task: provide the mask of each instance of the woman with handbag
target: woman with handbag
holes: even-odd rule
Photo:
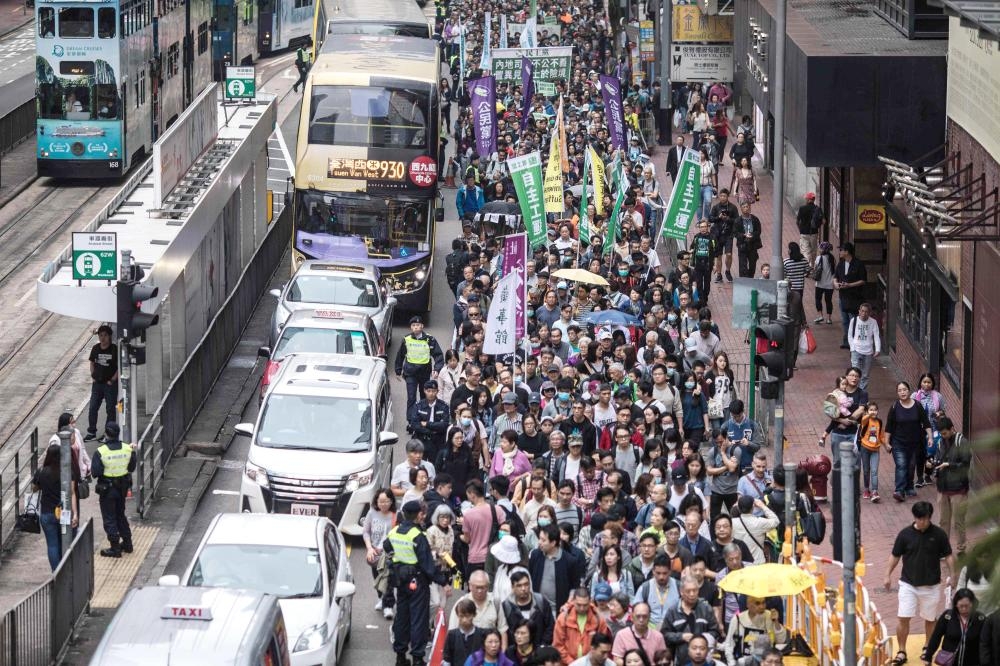
[[[981,634],[986,618],[977,608],[977,599],[974,593],[965,587],[955,591],[951,607],[938,617],[921,659],[924,664],[940,666],[986,666],[980,659],[980,650]]]
[[[38,511],[40,527],[45,536],[47,547],[47,555],[52,571],[56,570],[62,558],[61,541],[61,527],[59,514],[61,499],[61,445],[51,443],[46,451],[42,467],[37,470],[32,481],[32,491],[40,495]],[[74,459],[72,467],[71,496],[71,518],[70,527],[75,532],[79,523],[79,510],[76,487],[79,476],[79,470]]]
[[[58,433],[68,429],[71,433],[70,439],[74,462],[80,474],[77,490],[78,499],[87,499],[90,493],[91,471],[91,460],[84,445],[82,435],[76,425],[76,418],[72,413],[64,412],[59,417],[56,433],[50,437],[49,444],[61,445]]]

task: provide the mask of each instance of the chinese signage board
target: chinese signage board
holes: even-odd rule
[[[226,77],[224,90],[226,99],[253,99],[255,96],[255,74],[254,67],[226,67]]]
[[[733,16],[704,15],[698,5],[680,5],[673,8],[672,42],[733,42]]]
[[[73,232],[72,237],[72,272],[74,280],[103,280],[112,281],[117,280],[117,243],[116,234],[112,232]]]
[[[671,74],[672,80],[685,81],[733,81],[733,59],[734,47],[730,44],[674,44],[672,50]]]
[[[537,48],[529,49],[516,48],[510,49],[494,49],[493,54],[492,73],[498,81],[521,82],[521,57],[527,57],[534,65],[534,72],[533,77],[536,82],[543,81],[551,82],[560,79],[571,79],[573,47],[568,47]]]
[[[645,20],[639,22],[639,45],[641,62],[655,62],[655,36],[654,21]]]

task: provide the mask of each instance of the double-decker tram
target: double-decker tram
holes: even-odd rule
[[[258,37],[258,51],[262,57],[281,50],[311,45],[316,3],[320,0],[259,0]]]
[[[440,126],[438,94],[438,45],[432,40],[396,36],[346,35],[327,42],[308,75],[299,124],[293,199],[293,271],[307,258],[347,263],[365,263],[377,266],[399,302],[400,309],[425,312],[429,307],[435,224],[444,215],[438,197],[436,160]]]
[[[214,0],[214,9],[212,21],[212,68],[214,80],[221,81],[225,80],[226,66],[249,66],[260,56],[259,21],[258,0]]]
[[[389,36],[402,36],[429,39],[433,36],[428,18],[413,0],[316,0],[317,4],[313,30],[314,53],[320,53],[327,39],[332,37],[331,44],[338,41],[341,36],[359,34]]]
[[[178,116],[211,79],[210,25],[212,14],[211,0],[36,0],[36,26],[37,169],[39,175],[72,178],[115,178],[128,171],[136,157],[151,150],[153,142]]]

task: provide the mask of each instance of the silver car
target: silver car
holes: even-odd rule
[[[366,314],[372,319],[381,337],[384,349],[389,349],[391,342],[393,312],[398,300],[390,295],[380,276],[377,268],[369,265],[348,265],[316,260],[311,260],[303,263],[283,288],[271,290],[270,294],[279,299],[273,315],[270,331],[270,343],[273,349],[279,336],[281,328],[291,312],[306,309],[328,309],[335,305],[336,310]]]

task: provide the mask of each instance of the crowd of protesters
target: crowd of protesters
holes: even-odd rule
[[[771,469],[760,426],[750,416],[707,302],[713,284],[730,280],[734,243],[741,277],[758,277],[761,223],[751,210],[760,197],[753,169],[753,129],[746,117],[733,133],[730,92],[724,84],[679,86],[670,91],[676,142],[666,149],[665,169],[674,177],[687,149],[701,152],[703,197],[691,236],[665,265],[655,247],[662,198],[638,119],[659,108],[659,86],[634,82],[627,59],[616,55],[619,39],[602,6],[538,4],[539,45],[573,45],[572,78],[555,82],[557,97],[535,95],[524,123],[520,84],[500,82],[497,88],[498,151],[478,156],[465,81],[479,76],[485,11],[524,24],[524,3],[455,0],[438,6],[438,32],[452,75],[442,78],[444,177],[454,181],[462,230],[444,264],[452,292],[454,333],[441,370],[422,384],[423,398],[409,408],[407,459],[394,470],[392,486],[380,492],[365,525],[365,540],[377,582],[381,580],[380,545],[400,504],[405,519],[423,527],[436,575],[429,577],[431,607],[446,612],[445,665],[679,666],[780,664],[789,642],[781,600],[726,593],[718,585],[731,572],[779,558],[788,501],[800,534],[802,519],[818,510],[805,470],[787,479],[782,468]],[[851,367],[836,387],[842,397],[827,434],[831,442],[859,441],[867,499],[877,503],[878,450],[892,446],[900,502],[927,477],[935,476],[949,529],[953,517],[962,550],[968,457],[929,375],[914,395],[904,383],[883,424],[864,390],[879,341],[860,302],[850,302],[859,265],[848,245],[834,261],[831,246],[815,241],[823,216],[809,194],[800,218],[800,243],[791,243],[784,269],[801,297],[806,278],[816,281],[817,324],[832,323],[831,293],[840,289],[845,346],[852,351]],[[548,240],[530,252],[526,268],[526,339],[515,354],[492,356],[484,352],[487,314],[501,265],[504,228],[476,214],[489,201],[517,202],[506,159],[537,151],[547,160],[561,98],[569,156],[562,212],[548,214]],[[627,190],[620,223],[608,225],[614,192],[606,188],[600,215],[593,199],[580,211],[585,149],[592,148],[608,169],[621,163]],[[600,74],[620,77],[629,145],[616,151],[611,143],[598,84]],[[901,601],[914,556],[931,525],[923,502],[910,531],[898,538],[892,554],[903,562]],[[608,285],[565,280],[555,273],[564,268],[585,268]],[[393,618],[393,592],[382,584],[377,609]],[[935,618],[914,592],[911,617]],[[968,590],[963,587],[954,612],[968,616]],[[558,16],[559,35],[541,31],[548,15]],[[941,621],[934,640],[950,644],[949,623]],[[937,448],[928,456],[921,437],[938,432]],[[979,664],[962,635],[963,665]],[[951,562],[947,535],[935,562]],[[580,218],[588,212],[590,239],[581,238]],[[672,134],[664,119],[656,124],[657,139]],[[732,176],[730,188],[718,188],[722,167]],[[397,651],[397,664],[407,664],[405,640]],[[601,323],[610,311],[623,315],[619,323]],[[423,664],[423,652],[412,652],[414,666]]]

